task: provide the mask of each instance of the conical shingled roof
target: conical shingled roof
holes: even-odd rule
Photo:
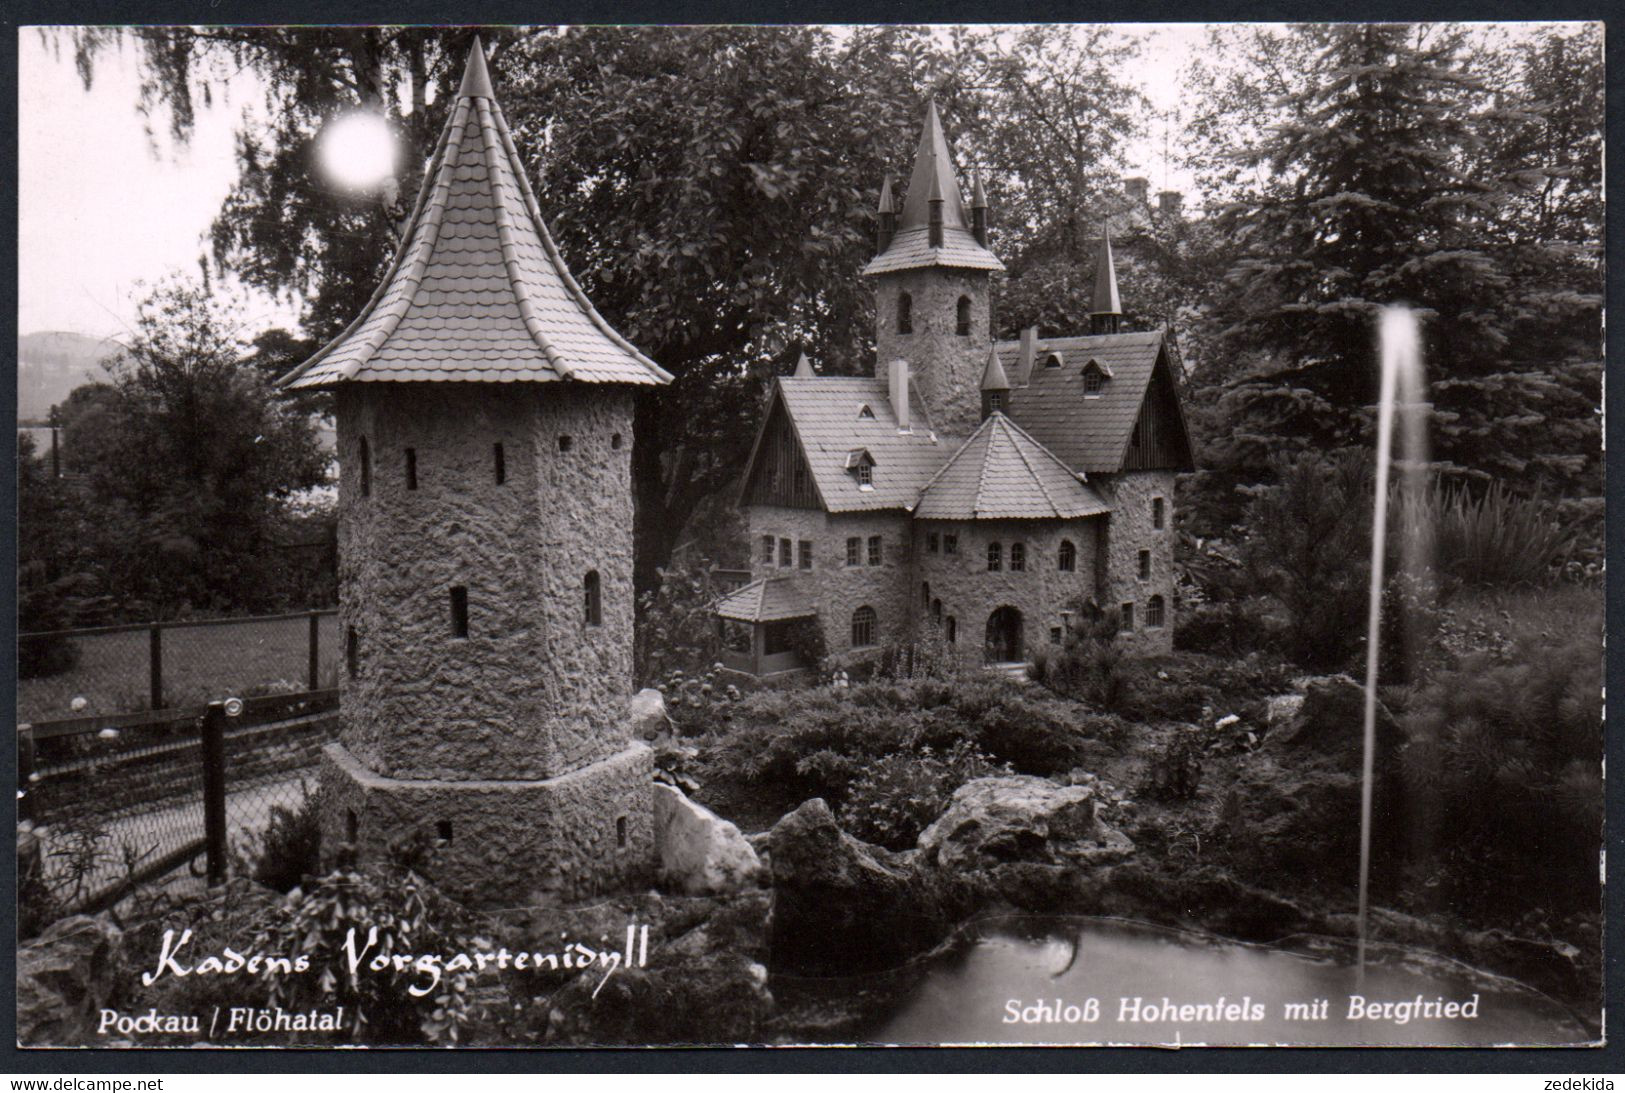
[[[873,258],[862,272],[867,275],[932,266],[1004,271],[1000,261],[977,241],[957,181],[954,164],[933,99],[927,105],[923,127],[896,234],[884,252]],[[943,246],[931,248],[929,235],[930,207],[933,198],[943,202]]]
[[[331,343],[278,382],[283,388],[316,388],[351,382],[577,382],[650,385],[669,383],[672,377],[613,330],[594,308],[567,269],[543,221],[502,113],[493,96],[482,50],[476,40],[456,102],[435,151],[403,241],[384,280],[360,315]]]
[[[913,514],[916,519],[1066,519],[1107,514],[1110,507],[1055,456],[998,411],[993,412],[925,486]]]
[[[1108,231],[1103,231],[1101,246],[1098,256],[1093,288],[1092,315],[1119,315],[1122,311],[1114,260]]]

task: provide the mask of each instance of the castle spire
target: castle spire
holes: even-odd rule
[[[888,248],[896,232],[897,222],[896,204],[893,194],[891,173],[887,172],[884,176],[877,211],[877,255],[884,253]]]
[[[1122,312],[1114,261],[1109,235],[1109,229],[1103,228],[1101,246],[1098,257],[1093,289],[1093,304],[1091,312],[1091,334],[1118,333]]]
[[[942,199],[942,220],[946,226],[969,229],[970,224],[956,178],[954,165],[934,99],[928,100],[924,122],[899,226],[900,230],[929,227],[931,211],[929,202]]]
[[[473,41],[458,94],[459,98],[477,98],[494,99],[495,95],[487,68],[484,51],[480,38],[476,35]]]
[[[972,229],[978,243],[985,248],[988,246],[988,204],[982,181],[981,171],[978,167],[973,174]]]
[[[816,373],[806,353],[801,351],[792,377],[799,379],[816,378]]]

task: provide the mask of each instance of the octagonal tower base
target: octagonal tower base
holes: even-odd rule
[[[653,874],[654,850],[652,804],[653,752],[636,741],[621,752],[552,779],[523,781],[401,780],[375,773],[338,742],[326,746],[321,774],[320,809],[324,857],[331,861],[338,846],[353,844],[359,863],[390,861],[392,846],[418,832],[440,844],[425,873],[447,895],[471,907],[510,907],[571,901],[645,885]]]

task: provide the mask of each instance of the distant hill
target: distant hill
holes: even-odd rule
[[[18,379],[18,421],[44,421],[52,405],[60,403],[76,386],[105,379],[101,361],[125,348],[116,341],[68,332],[52,331],[19,335],[17,357]]]

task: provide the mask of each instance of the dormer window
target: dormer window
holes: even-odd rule
[[[876,416],[868,403],[861,404],[857,416],[859,420],[874,420]]]
[[[1111,376],[1110,371],[1096,360],[1091,359],[1085,365],[1082,371],[1084,392],[1085,398],[1099,398],[1102,394],[1107,381]]]
[[[859,489],[867,491],[873,489],[873,470],[875,463],[874,459],[866,449],[855,449],[848,453],[846,468],[856,479]]]
[[[1045,357],[1044,367],[1048,369],[1057,369],[1061,368],[1064,362],[1061,354],[1057,352],[1051,352]]]

